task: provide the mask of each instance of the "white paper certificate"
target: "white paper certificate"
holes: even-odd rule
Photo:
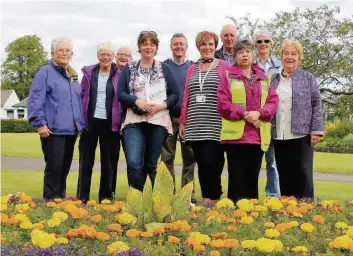
[[[145,88],[146,98],[147,102],[153,104],[159,104],[164,103],[167,98],[166,89],[166,85],[164,81],[159,81],[161,82],[155,83],[152,85],[148,84]],[[169,110],[167,109],[157,113],[149,118],[149,120],[152,120],[159,117],[164,115],[169,114]]]

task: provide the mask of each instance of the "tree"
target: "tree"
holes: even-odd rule
[[[14,89],[21,100],[26,97],[27,97],[31,83],[36,71],[42,66],[46,64],[48,61],[46,57],[47,53],[45,52],[42,44],[39,37],[35,35],[28,35],[19,38],[10,43],[6,48],[5,51],[7,53],[7,57],[3,64],[1,68],[1,88],[6,89]]]
[[[240,35],[244,37],[248,37],[253,34],[256,29],[265,29],[269,31],[274,41],[273,52],[279,56],[280,47],[284,40],[292,38],[299,40],[302,44],[304,49],[304,59],[301,64],[301,67],[313,73],[317,79],[325,103],[332,104],[338,104],[343,96],[348,95],[353,95],[353,18],[339,18],[340,11],[339,7],[329,8],[326,4],[313,10],[308,9],[304,10],[297,8],[291,12],[282,12],[276,13],[274,18],[268,21],[257,19],[253,21],[249,15],[237,19],[233,17],[228,17],[237,25]]]

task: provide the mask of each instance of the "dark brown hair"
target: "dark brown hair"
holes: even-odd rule
[[[151,42],[156,45],[158,52],[159,40],[157,36],[157,33],[153,31],[142,31],[139,35],[137,41],[138,49],[140,49],[140,46],[144,43],[145,43],[149,38]],[[137,51],[140,52],[140,50]]]
[[[212,39],[213,37],[215,44],[215,48],[217,48],[219,39],[218,35],[216,33],[207,31],[202,31],[197,34],[196,41],[195,39],[197,49],[199,50],[201,45],[207,40]]]

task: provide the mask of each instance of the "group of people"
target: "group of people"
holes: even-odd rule
[[[239,39],[235,25],[225,25],[219,35],[223,45],[218,51],[219,36],[212,32],[204,31],[197,34],[196,46],[201,55],[198,61],[192,62],[186,58],[188,40],[181,32],[172,36],[170,45],[172,57],[162,62],[155,59],[159,45],[159,39],[155,31],[141,31],[136,42],[141,58],[133,61],[130,49],[126,47],[119,48],[116,54],[111,43],[105,42],[98,45],[97,50],[98,63],[82,68],[83,76],[80,84],[76,73],[70,66],[73,50],[70,40],[63,38],[54,39],[51,46],[51,59],[49,64],[41,68],[36,74],[30,89],[28,104],[28,114],[31,125],[38,128],[45,160],[43,199],[66,198],[66,179],[71,166],[76,138],[79,133],[79,176],[76,196],[85,203],[89,200],[93,167],[98,139],[100,146],[101,171],[98,201],[115,198],[119,154],[121,145],[126,156],[128,184],[142,192],[147,176],[154,182],[159,157],[164,162],[175,180],[174,163],[177,141],[180,141],[183,164],[182,175],[182,186],[194,181],[194,168],[197,162],[199,182],[204,203],[215,204],[222,194],[221,176],[225,162],[225,154],[228,165],[228,197],[235,202],[244,198],[258,198],[258,182],[262,159],[265,153],[267,181],[265,190],[267,196],[294,196],[298,198],[313,198],[313,147],[323,135],[323,109],[317,82],[313,74],[299,67],[303,57],[303,47],[298,40],[286,40],[281,46],[279,59],[271,54],[272,38],[268,31],[257,31],[252,39]],[[196,204],[194,192],[190,201]]]

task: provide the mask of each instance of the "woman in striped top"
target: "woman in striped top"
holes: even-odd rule
[[[214,204],[222,195],[221,176],[224,164],[224,152],[220,143],[221,119],[217,110],[217,91],[220,79],[225,75],[225,69],[232,67],[228,63],[222,60],[215,59],[214,55],[218,42],[218,37],[215,33],[204,31],[197,34],[196,45],[200,53],[201,57],[200,61],[190,67],[187,74],[183,105],[180,120],[180,136],[184,137],[185,141],[191,145],[198,165],[199,180],[202,193],[205,203],[210,203]]]

